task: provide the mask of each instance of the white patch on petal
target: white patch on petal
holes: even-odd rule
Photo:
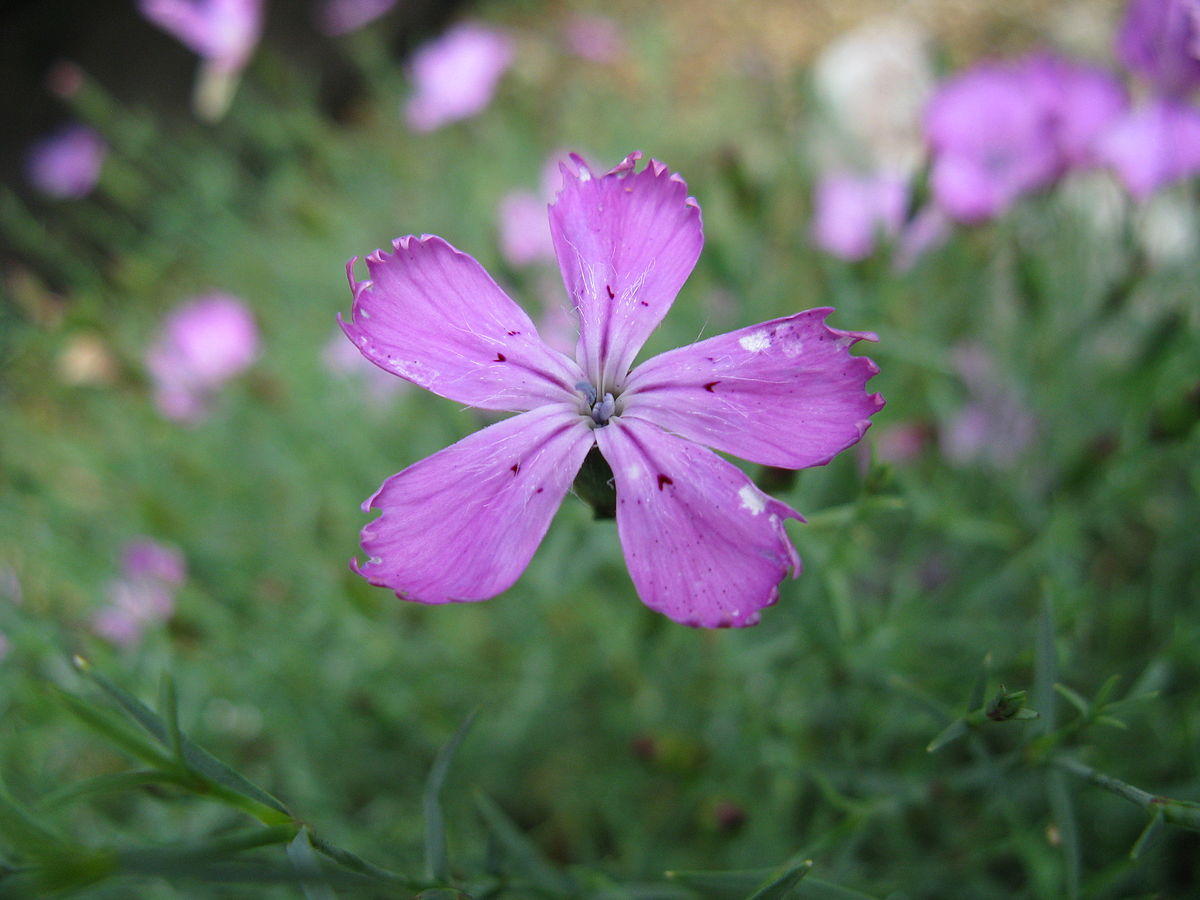
[[[633,464],[628,467],[625,474],[630,480],[634,481],[642,479],[645,475],[645,471],[639,464]]]
[[[746,350],[750,352],[761,352],[767,349],[771,346],[771,342],[769,334],[765,331],[758,331],[739,339],[740,345]]]
[[[751,485],[744,485],[739,491],[739,496],[742,508],[747,509],[751,514],[756,516],[760,514],[765,510],[766,506],[765,498]]]

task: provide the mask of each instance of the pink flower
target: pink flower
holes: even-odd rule
[[[499,79],[511,64],[514,52],[512,40],[502,32],[474,23],[464,23],[453,28],[437,39],[418,49],[411,60],[410,69],[414,89],[405,109],[409,126],[420,132],[432,131],[446,124],[478,114],[490,103]]]
[[[166,417],[182,421],[195,421],[205,414],[212,395],[220,385],[250,365],[258,352],[258,332],[252,315],[240,300],[226,294],[212,293],[195,299],[174,311],[167,319],[158,338],[147,353],[146,364],[155,383],[157,406]]]
[[[954,218],[967,222],[980,222],[1006,211],[1019,196],[1049,185],[1069,168],[1090,163],[1092,144],[1126,107],[1125,92],[1108,73],[1046,54],[1037,54],[1015,62],[985,63],[959,74],[942,86],[927,108],[924,128],[934,156],[930,182],[935,201]]]
[[[356,31],[388,12],[395,4],[397,0],[324,0],[317,11],[317,25],[326,35],[335,36]]]
[[[1161,187],[1191,176],[1200,171],[1200,110],[1168,98],[1156,98],[1134,109],[1117,121],[1098,141],[1096,151],[1098,158],[1113,169],[1131,194],[1139,199],[1144,199]]]
[[[954,364],[967,389],[968,402],[940,428],[940,446],[947,459],[959,465],[982,461],[998,468],[1010,468],[1034,439],[1036,423],[1028,408],[1014,388],[1000,378],[991,356],[981,346],[965,345],[956,349],[953,355]]]
[[[1160,94],[1181,97],[1200,86],[1200,2],[1196,0],[1131,0],[1116,37],[1115,54],[1128,68],[1148,80]]]
[[[108,150],[104,141],[96,131],[82,124],[72,124],[33,144],[27,156],[27,174],[34,186],[49,196],[59,198],[80,198],[91,192],[97,182]]]
[[[146,627],[167,620],[174,611],[174,595],[185,579],[186,573],[183,555],[178,549],[146,538],[138,538],[126,544],[122,554],[122,575],[109,585],[109,603],[98,611],[92,619],[92,630],[98,635],[124,648],[135,647]]]
[[[823,177],[816,186],[811,234],[813,242],[828,253],[848,261],[861,261],[873,253],[879,236],[895,236],[903,224],[908,191],[903,179],[885,175],[869,176],[836,174]]]
[[[7,655],[10,649],[7,637],[0,631],[0,660],[3,660]]]
[[[698,258],[703,242],[700,209],[681,178],[656,160],[637,172],[637,152],[598,177],[577,157],[563,167],[564,184],[550,210],[550,224],[562,276],[580,324],[575,359],[549,348],[530,319],[472,259],[436,236],[406,236],[367,257],[368,280],[358,281],[347,264],[354,300],[352,319],[342,328],[364,355],[378,366],[456,402],[479,408],[518,412],[393,475],[363,506],[383,513],[361,531],[366,560],[351,566],[371,583],[391,588],[403,599],[435,604],[488,599],[511,586],[526,567],[580,468],[595,448],[611,468],[618,532],[633,581],[644,604],[681,623],[700,627],[742,626],[757,623],[761,609],[777,601],[779,582],[800,565],[783,525],[800,514],[760,491],[740,469],[718,456],[714,449],[769,466],[800,468],[823,464],[860,438],[883,399],[864,390],[877,368],[847,348],[875,335],[831,329],[824,323],[831,309],[816,309],[759,324],[667,352],[630,369],[635,356],[666,313]]]
[[[501,200],[498,215],[499,234],[501,251],[507,261],[513,266],[524,266],[554,259],[554,248],[546,217],[546,201],[531,191],[516,190],[508,193]]]
[[[245,67],[260,37],[264,10],[263,0],[139,0],[139,8],[143,16],[166,31],[217,68],[228,71],[238,71]]]

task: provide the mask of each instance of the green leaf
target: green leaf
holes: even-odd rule
[[[754,869],[748,870],[709,871],[701,870],[674,870],[665,872],[667,878],[700,893],[706,898],[713,900],[725,900],[745,897],[771,876],[774,870],[770,869]]]
[[[982,708],[984,703],[988,675],[991,659],[990,653],[984,657],[970,695],[968,702],[967,711],[971,712]]]
[[[52,809],[66,805],[74,801],[100,793],[112,793],[138,789],[150,785],[169,784],[185,788],[194,787],[194,778],[189,775],[167,771],[142,769],[98,776],[73,784],[67,785],[42,798],[38,806],[44,809]]]
[[[809,872],[813,865],[812,860],[804,860],[789,867],[783,873],[749,896],[746,900],[784,900],[789,897],[794,896],[793,891],[800,882]]]
[[[292,821],[294,817],[280,801],[180,734],[179,739],[180,753],[188,769],[266,809],[245,808],[267,825],[282,824]],[[93,668],[87,661],[77,657],[76,662],[79,669],[88,676],[150,734],[165,746],[171,747],[171,731],[160,717],[134,697],[123,690]]]
[[[937,751],[946,745],[962,737],[968,733],[969,727],[964,719],[955,720],[927,745],[927,752],[932,753]]]
[[[447,842],[445,832],[444,816],[440,800],[440,793],[446,778],[451,762],[471,727],[478,711],[474,709],[465,719],[451,738],[441,749],[435,758],[427,777],[423,799],[425,823],[426,867],[429,879],[439,882],[448,882]]]
[[[1078,709],[1082,716],[1089,717],[1091,708],[1089,703],[1082,696],[1072,689],[1061,683],[1055,683],[1053,686],[1056,691]]]
[[[177,697],[173,681],[169,673],[164,672],[160,685],[160,711],[167,727],[169,741],[168,745],[176,761],[182,766],[186,766],[182,748],[182,737],[178,720]]]
[[[515,861],[521,873],[529,877],[534,884],[552,894],[559,895],[574,893],[574,886],[570,877],[554,868],[535,845],[508,817],[495,802],[481,793],[476,795],[476,806],[485,823],[511,858]]]
[[[163,770],[171,769],[172,762],[168,756],[141,735],[129,729],[124,722],[108,711],[95,708],[80,698],[55,688],[59,698],[71,713],[90,729],[119,747],[132,756]]]
[[[336,900],[336,895],[331,887],[320,880],[321,870],[317,859],[310,842],[309,832],[307,828],[301,827],[287,846],[287,855],[298,874],[307,880],[303,882],[302,887],[306,900]]]
[[[1158,841],[1165,829],[1165,816],[1160,808],[1152,815],[1130,851],[1130,859],[1138,859]]]

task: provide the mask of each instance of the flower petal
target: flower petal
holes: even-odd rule
[[[381,509],[383,514],[363,528],[361,538],[367,562],[352,561],[352,568],[373,584],[393,589],[400,598],[431,604],[488,599],[511,586],[527,566],[593,442],[592,431],[572,404],[555,404],[528,411],[485,428],[392,476],[364,504],[364,510]]]
[[[692,271],[703,244],[701,214],[682,179],[654,159],[640,173],[634,170],[641,153],[633,153],[606,175],[596,178],[580,157],[572,156],[575,170],[563,165],[563,186],[550,209],[550,221],[557,258],[570,299],[579,312],[580,332],[577,359],[600,394],[617,388],[642,345],[669,309],[679,289]]]
[[[801,565],[783,526],[784,519],[802,519],[796,511],[762,493],[741,470],[708,450],[637,419],[612,418],[607,426],[595,429],[596,439],[615,476],[617,500],[617,523],[630,574],[644,604],[678,622],[697,627],[733,627],[757,624],[760,610],[778,600],[778,584],[790,570],[794,577]]]
[[[473,258],[457,250],[440,238],[426,235],[419,239],[409,235],[394,241],[394,252],[377,251],[366,258],[370,280],[359,282],[354,279],[352,258],[346,269],[355,296],[351,323],[340,319],[342,328],[367,359],[384,369],[447,398],[479,408],[522,411],[549,402],[576,401],[575,386],[583,377],[575,362],[544,344],[529,316],[508,297]]]
[[[724,334],[661,354],[638,366],[618,402],[618,415],[652,422],[683,437],[760,464],[796,469],[823,464],[860,439],[884,401],[879,394],[866,394],[865,383],[879,371],[870,359],[850,355],[847,349],[859,340],[877,340],[872,333],[839,331],[824,324],[830,308],[819,308]]]

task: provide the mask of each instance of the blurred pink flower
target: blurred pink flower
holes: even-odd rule
[[[953,363],[967,389],[967,403],[943,424],[939,433],[939,442],[943,453],[949,461],[960,465],[983,461],[997,468],[1009,468],[1032,442],[1035,432],[1035,420],[1017,391],[1000,377],[992,358],[981,346],[964,344],[953,352]]]
[[[565,23],[564,29],[567,48],[577,56],[598,63],[616,63],[625,53],[625,43],[619,27],[614,20],[606,16],[595,14],[576,13],[571,15]]]
[[[249,366],[257,354],[259,341],[257,327],[252,315],[239,299],[222,293],[212,293],[197,298],[178,308],[167,317],[159,336],[146,354],[146,365],[155,383],[156,402],[164,416],[181,421],[195,421],[205,414],[212,395],[220,385]]]
[[[1123,88],[1109,73],[1048,54],[1036,54],[1016,61],[982,63],[953,77],[939,89],[926,110],[925,131],[933,153],[931,187],[935,201],[953,217],[965,222],[980,222],[1004,212],[1021,195],[1045,187],[1070,168],[1093,163],[1092,148],[1097,138],[1125,109],[1127,102]]]
[[[810,229],[811,239],[822,250],[847,261],[863,260],[872,254],[880,236],[892,237],[898,233],[903,223],[907,198],[907,187],[903,179],[887,175],[859,175],[833,174],[821,178],[815,188],[813,217]]]
[[[258,42],[263,26],[264,0],[139,0],[139,8],[143,16],[167,32],[219,69],[234,71],[244,68]]]
[[[50,136],[36,142],[30,147],[27,157],[27,174],[33,185],[46,195],[58,198],[80,198],[89,193],[96,185],[107,153],[106,143],[97,131],[83,124],[70,124]]]
[[[895,242],[892,265],[897,272],[909,271],[921,257],[945,243],[952,233],[952,223],[945,211],[933,204],[928,204],[907,221]]]
[[[931,428],[922,422],[903,422],[881,431],[873,441],[876,456],[882,461],[894,464],[906,464],[917,460],[931,443]]]
[[[182,552],[178,548],[160,543],[149,538],[141,537],[130,541],[125,545],[122,555],[122,568],[125,575],[133,579],[150,579],[176,588],[183,583],[186,573],[186,566]]]
[[[388,12],[395,4],[397,0],[322,0],[317,10],[316,19],[318,28],[327,35],[336,36],[356,31]]]
[[[569,154],[564,151],[551,153],[542,167],[540,193],[519,189],[511,191],[502,198],[498,212],[498,222],[500,249],[506,260],[515,267],[556,260],[546,210],[562,182],[559,166],[569,161]]]
[[[1188,94],[1200,85],[1200,3],[1195,0],[1130,0],[1116,37],[1115,50],[1118,59],[1132,71],[1146,79],[1158,93],[1176,97]]]
[[[412,57],[410,68],[413,91],[406,105],[406,121],[415,131],[428,132],[452,122],[479,114],[490,102],[498,82],[513,60],[514,50],[512,39],[501,31],[475,23],[463,23],[452,28],[440,37],[419,48]]]
[[[92,629],[96,634],[117,645],[128,649],[136,645],[146,627],[166,620],[174,613],[174,593],[182,584],[186,575],[184,557],[177,548],[143,537],[128,542],[122,552],[122,576],[111,583],[108,590],[109,602],[92,617]]]
[[[1113,169],[1130,193],[1138,199],[1144,199],[1161,187],[1188,177],[1200,172],[1200,109],[1164,97],[1151,100],[1129,112],[1102,136],[1097,145],[1097,156]]]
[[[539,262],[554,261],[554,249],[546,215],[547,201],[531,191],[516,190],[508,193],[502,198],[498,212],[500,247],[505,259],[514,266],[524,266]]]

